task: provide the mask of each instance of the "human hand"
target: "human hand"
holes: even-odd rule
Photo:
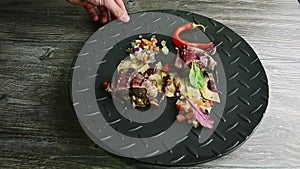
[[[130,19],[130,17],[129,17],[126,9],[124,4],[122,0],[66,0],[69,2],[75,5],[81,6],[85,8],[91,17],[94,21],[98,21],[99,20],[99,16],[97,12],[97,8],[98,9],[100,16],[101,22],[104,23],[108,22],[109,18],[109,12],[111,12],[112,16],[111,15],[112,19],[119,19],[124,22],[128,22]]]

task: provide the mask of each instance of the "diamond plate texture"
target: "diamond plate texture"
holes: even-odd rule
[[[89,38],[78,55],[73,62],[70,75],[70,93],[75,111],[81,125],[90,138],[101,147],[112,153],[120,155],[115,150],[107,146],[107,142],[113,143],[114,138],[119,141],[115,145],[121,152],[138,150],[143,152],[143,156],[131,156],[141,161],[156,164],[175,166],[187,165],[206,162],[225,155],[234,150],[247,140],[259,123],[266,109],[268,101],[268,81],[263,68],[257,56],[251,47],[237,34],[222,24],[209,18],[189,12],[166,10],[164,11],[151,11],[133,14],[131,18],[135,18],[128,24],[115,21],[99,29],[94,35]],[[191,129],[188,134],[181,136],[179,131],[170,129],[175,120],[176,111],[174,107],[175,100],[167,100],[166,109],[158,119],[148,123],[140,123],[128,120],[112,108],[112,102],[110,96],[102,92],[99,86],[103,80],[109,80],[120,60],[126,58],[126,53],[121,53],[127,49],[123,45],[134,39],[139,34],[163,34],[168,40],[176,27],[189,21],[200,23],[206,26],[206,34],[185,34],[186,38],[198,41],[212,41],[218,46],[215,58],[219,63],[217,68],[219,81],[218,86],[223,93],[221,97],[222,104],[214,106],[212,113],[213,119],[218,122],[213,131],[203,128]],[[172,144],[165,144],[165,140],[170,138],[166,135],[169,131],[178,133]],[[208,138],[203,139],[203,133],[211,133]],[[155,145],[151,140],[157,139]],[[117,54],[122,56],[112,56]]]

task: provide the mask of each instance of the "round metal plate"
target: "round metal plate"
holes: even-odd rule
[[[70,76],[70,93],[74,108],[80,123],[84,130],[92,140],[105,150],[118,155],[135,159],[149,163],[174,166],[201,163],[215,159],[231,152],[245,142],[259,123],[266,109],[268,100],[268,86],[266,74],[257,56],[251,47],[237,34],[222,24],[209,18],[189,12],[164,10],[166,11],[151,11],[132,14],[130,22],[125,24],[118,21],[111,22],[98,30],[89,38],[72,64]],[[110,95],[101,89],[101,83],[112,78],[120,61],[128,57],[125,51],[129,46],[130,42],[139,35],[150,36],[154,34],[161,40],[165,39],[173,57],[177,53],[172,43],[171,38],[175,28],[188,22],[200,23],[206,26],[206,32],[192,31],[182,34],[183,38],[193,41],[207,42],[212,41],[217,46],[217,53],[213,56],[217,63],[218,81],[217,86],[221,91],[221,103],[214,105],[211,115],[215,122],[215,127],[211,129],[202,128],[192,129],[186,125],[177,123],[175,118],[177,113],[175,106],[176,98],[165,99],[163,110],[156,110],[161,114],[157,114],[153,120],[143,122],[127,119],[123,112],[118,109]],[[161,62],[167,63],[168,59],[162,57]]]

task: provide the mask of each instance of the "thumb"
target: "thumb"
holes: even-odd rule
[[[130,18],[125,10],[124,10],[118,6],[114,0],[105,1],[105,0],[104,1],[104,6],[117,18],[124,22],[129,22]]]

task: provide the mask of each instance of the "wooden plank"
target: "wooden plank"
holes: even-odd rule
[[[87,38],[101,26],[101,24],[92,22],[83,9],[60,0],[49,1],[41,3],[35,0],[8,0],[0,2],[0,85],[0,168],[134,168],[162,168],[114,156],[98,147],[83,132],[73,111],[68,92],[68,76],[69,68],[73,58],[78,52]],[[248,41],[259,56],[266,69],[270,86],[270,101],[268,109],[260,126],[250,139],[241,147],[229,155],[214,161],[193,167],[214,169],[225,168],[300,168],[300,129],[299,124],[300,116],[298,112],[300,99],[300,82],[299,78],[300,60],[300,17],[299,2],[292,0],[285,1],[273,0],[261,1],[257,0],[249,1],[240,0],[228,1],[218,0],[213,2],[194,0],[187,1],[181,0],[174,0],[164,1],[156,0],[148,1],[144,0],[136,1],[125,2],[129,12],[166,8],[187,10],[216,19],[234,30]]]

